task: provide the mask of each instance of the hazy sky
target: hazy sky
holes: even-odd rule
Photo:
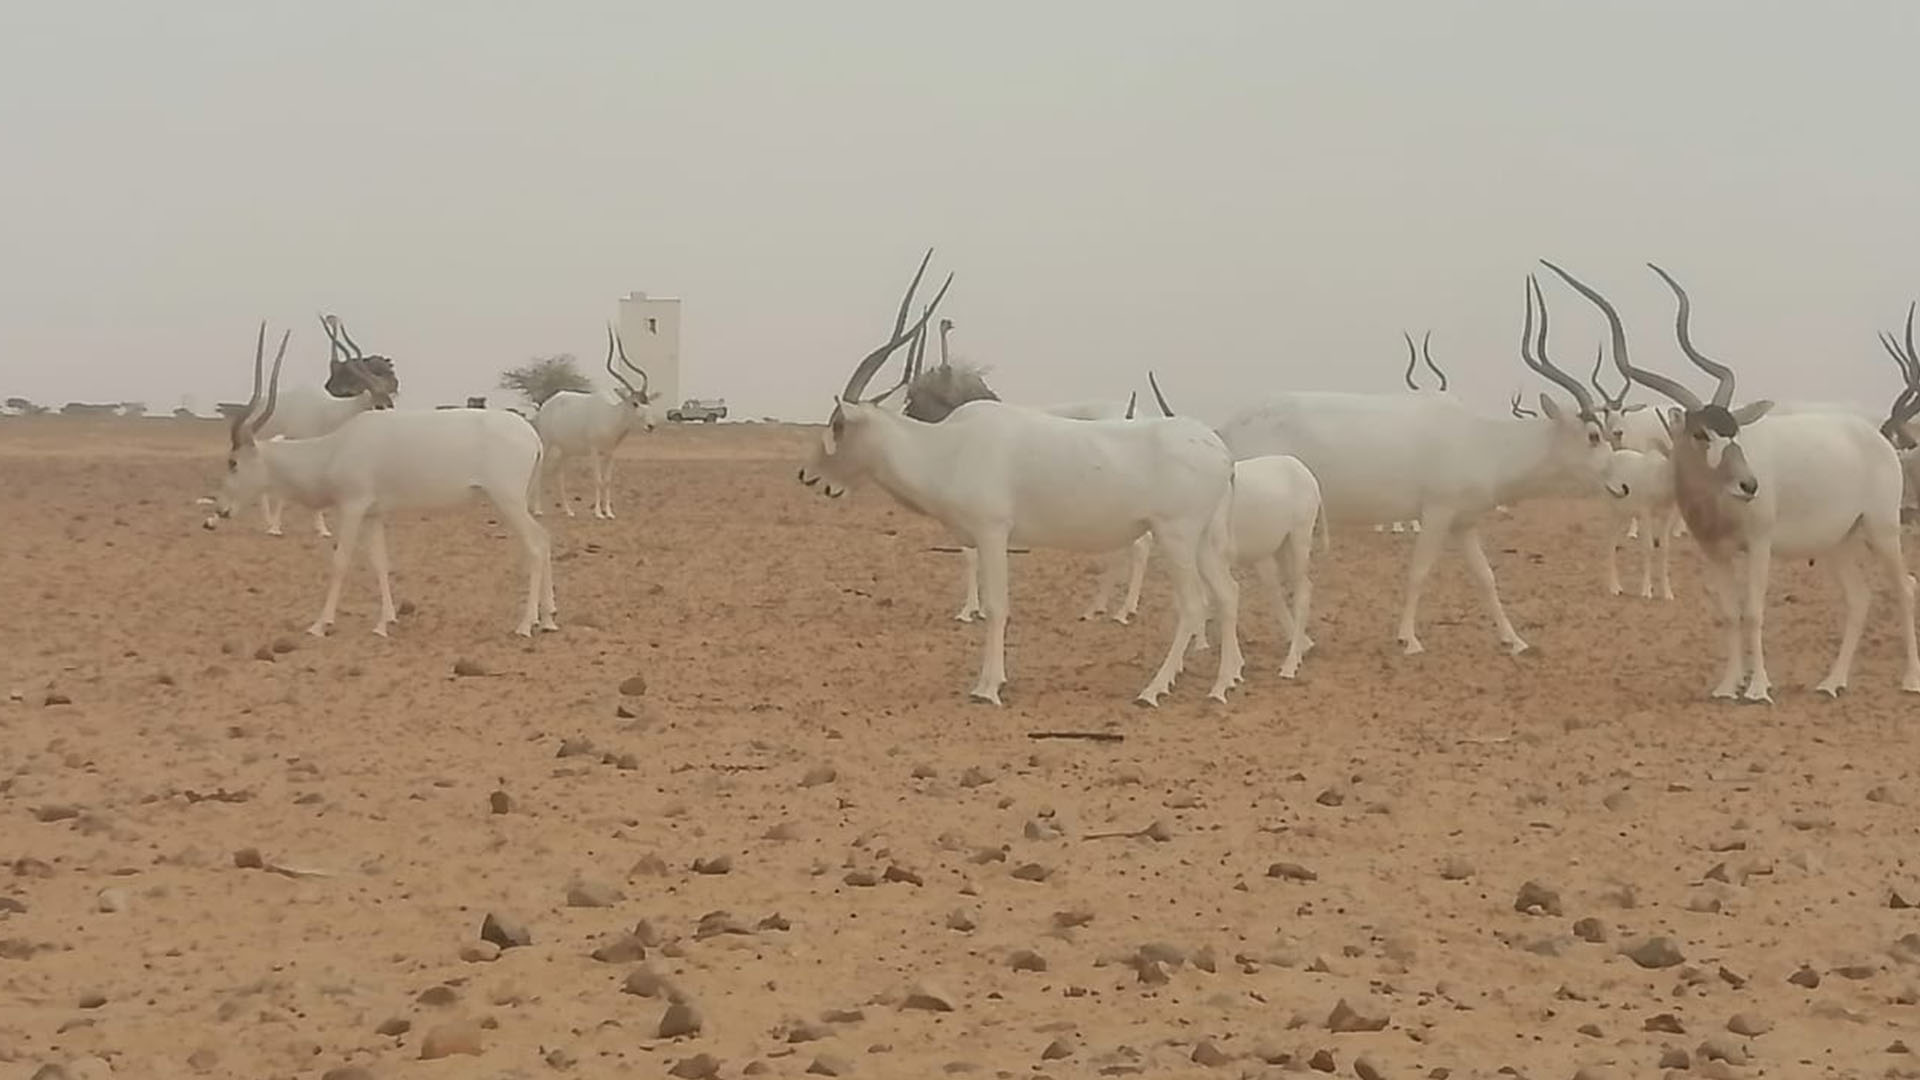
[[[690,3],[61,0],[0,6],[0,392],[48,401],[244,398],[256,320],[294,328],[288,379],[317,380],[325,348],[313,312],[337,309],[364,345],[397,358],[409,407],[489,392],[500,368],[535,354],[572,350],[596,362],[616,296],[631,289],[684,297],[684,394],[728,397],[737,414],[819,419],[858,356],[885,334],[904,279],[926,245],[958,276],[947,305],[957,350],[989,365],[1005,398],[1038,402],[1128,391],[1154,366],[1176,405],[1217,422],[1247,397],[1282,388],[1395,389],[1403,329],[1428,329],[1463,393],[1495,403],[1531,380],[1516,359],[1523,276],[1541,255],[1569,265],[1621,304],[1642,362],[1677,371],[1669,296],[1642,263],[1659,260],[1694,292],[1696,340],[1743,371],[1741,395],[1887,401],[1896,377],[1874,340],[1920,292],[1919,4],[1790,0],[1258,2]],[[1547,285],[1564,363],[1591,357],[1600,321],[1558,283]]]

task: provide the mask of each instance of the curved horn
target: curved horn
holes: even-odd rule
[[[343,321],[337,315],[332,317],[340,338],[351,359],[360,359],[364,355],[358,345],[351,338]]]
[[[1688,410],[1698,410],[1702,405],[1700,399],[1688,388],[1674,380],[1654,372],[1635,367],[1630,363],[1623,326],[1616,310],[1603,296],[1550,261],[1542,259],[1542,264],[1555,273],[1567,284],[1601,310],[1608,319],[1616,368],[1631,382],[1637,382],[1668,397]]]
[[[252,421],[250,430],[256,434],[271,417],[277,404],[277,389],[285,353],[290,335],[290,329],[284,331],[273,363],[264,406],[258,417]],[[256,380],[258,375],[259,351],[256,353]],[[262,328],[264,334],[264,322]]]
[[[644,401],[649,397],[650,385],[650,378],[644,369],[630,361],[624,351],[624,342],[615,329],[614,336],[614,341],[617,348],[621,364],[639,375],[642,381],[636,392]]]
[[[1409,332],[1402,331],[1409,351],[1409,356],[1403,376],[1403,380],[1408,389],[1417,392],[1420,388],[1415,381],[1413,376],[1418,359],[1415,349],[1415,344]]]
[[[263,319],[258,330],[251,392],[246,406],[232,417],[230,423],[230,443],[236,449],[243,443],[243,432],[249,436],[254,428],[249,422],[260,402],[262,386],[264,343],[267,322]]]
[[[1440,392],[1447,392],[1449,381],[1447,376],[1432,359],[1428,348],[1432,331],[1428,330],[1424,335],[1421,344],[1421,352],[1423,361],[1428,369],[1434,373],[1438,380],[1438,388]]]
[[[1731,369],[1700,354],[1691,342],[1689,330],[1690,312],[1690,299],[1679,283],[1658,265],[1648,263],[1649,268],[1662,278],[1677,297],[1676,334],[1681,350],[1695,366],[1714,377],[1718,381],[1711,403],[1724,408],[1729,405],[1735,388],[1735,375]]]
[[[919,332],[945,295],[953,280],[953,273],[949,273],[945,281],[931,303],[927,305],[919,323],[911,329],[904,329],[905,318],[914,294],[932,252],[930,248],[903,299],[894,335],[890,341],[872,352],[857,365],[840,396],[841,401],[857,401],[874,374],[892,354]]]
[[[1606,408],[1617,412],[1624,406],[1626,394],[1632,389],[1631,381],[1625,382],[1617,396],[1607,390],[1600,380],[1600,375],[1605,359],[1605,350],[1604,343],[1596,344],[1596,360],[1589,377],[1590,384],[1601,396]]]
[[[1523,391],[1515,390],[1510,399],[1510,412],[1514,417],[1523,419],[1538,418],[1538,412],[1523,405]]]
[[[1583,417],[1593,420],[1595,413],[1592,397],[1583,385],[1551,362],[1547,351],[1548,329],[1548,312],[1535,277],[1530,274],[1527,278],[1527,312],[1522,341],[1522,358],[1529,368],[1565,389],[1573,398]],[[1536,304],[1539,312],[1538,335],[1533,334],[1533,314]]]
[[[939,325],[939,338],[941,362],[941,367],[950,367],[950,361],[948,347],[948,336],[955,324],[950,318],[941,318]]]
[[[608,343],[604,364],[607,371],[612,378],[630,393],[638,393],[632,385],[615,366],[614,362],[616,346],[616,332],[613,325],[610,321],[607,325]]]
[[[1135,416],[1137,400],[1137,390],[1130,392],[1129,400],[1125,415],[1125,420],[1133,420]]]
[[[1898,444],[1912,446],[1913,440],[1904,427],[1920,410],[1920,354],[1916,354],[1914,343],[1914,326],[1916,307],[1920,307],[1920,301],[1910,305],[1904,331],[1905,353],[1904,358],[1890,334],[1883,335],[1883,344],[1899,363],[1906,385],[1891,407],[1888,419],[1882,426],[1882,432]]]
[[[320,312],[319,318],[330,342],[330,363],[336,362],[345,350],[338,338],[335,327],[337,322],[337,317]]]
[[[1148,377],[1151,389],[1164,417],[1171,417],[1175,415],[1159,387],[1154,373],[1149,370]]]

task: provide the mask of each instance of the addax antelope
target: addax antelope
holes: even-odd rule
[[[367,527],[369,556],[379,580],[380,612],[373,629],[383,637],[398,617],[391,592],[385,526],[386,515],[401,510],[438,508],[464,502],[476,488],[485,493],[521,541],[530,564],[525,607],[516,633],[529,637],[534,627],[557,630],[548,534],[529,514],[528,498],[541,453],[539,437],[525,420],[504,412],[478,410],[372,411],[361,413],[326,434],[306,439],[258,438],[277,408],[279,374],[287,340],[284,334],[262,405],[261,372],[266,326],[263,321],[256,349],[252,394],[245,410],[234,417],[225,479],[215,502],[219,518],[230,517],[233,508],[267,491],[316,510],[336,509],[341,517],[326,601],[308,633],[323,636],[334,622],[343,580],[355,554],[363,524]]]
[[[540,405],[533,423],[544,446],[543,468],[535,483],[533,510],[536,516],[543,513],[544,477],[563,468],[568,457],[585,456],[590,464],[594,492],[592,514],[597,519],[613,519],[615,515],[611,503],[615,452],[627,436],[637,428],[650,433],[656,426],[655,408],[650,399],[648,374],[628,360],[617,332],[609,325],[606,369],[618,386],[610,398],[595,391],[560,390]],[[575,516],[567,491],[565,473],[559,472],[559,498],[567,517]],[[624,367],[642,380],[636,387],[620,368]]]
[[[1457,540],[1503,646],[1515,654],[1529,647],[1508,619],[1479,533],[1480,520],[1497,506],[1582,484],[1594,487],[1604,469],[1609,451],[1589,391],[1548,359],[1546,308],[1529,276],[1520,355],[1529,368],[1564,389],[1578,406],[1572,411],[1541,394],[1542,419],[1491,418],[1475,414],[1456,402],[1423,396],[1311,392],[1283,393],[1230,419],[1219,431],[1237,460],[1268,454],[1289,454],[1303,461],[1319,482],[1328,524],[1369,524],[1419,517],[1425,526],[1413,547],[1397,637],[1408,654],[1424,651],[1414,629],[1418,603],[1427,577],[1445,544]]]
[[[1183,418],[1124,421],[1075,421],[991,400],[969,401],[939,423],[922,423],[883,404],[906,380],[872,399],[861,396],[877,371],[921,330],[947,289],[945,284],[913,328],[905,326],[912,298],[932,253],[930,249],[901,304],[892,337],[859,362],[836,401],[826,430],[810,462],[799,469],[800,481],[834,497],[868,477],[910,509],[934,518],[977,551],[986,630],[979,676],[971,692],[974,699],[998,705],[1006,679],[1005,636],[1008,617],[1008,548],[1010,544],[1098,553],[1116,550],[1150,531],[1164,556],[1174,587],[1180,615],[1166,658],[1137,700],[1156,705],[1182,670],[1188,645],[1203,627],[1209,595],[1223,627],[1220,665],[1209,696],[1220,701],[1239,680],[1243,664],[1237,634],[1238,591],[1227,565],[1227,493],[1231,484],[1232,462],[1221,440],[1203,425]]]
[[[1813,559],[1831,569],[1847,601],[1842,640],[1831,669],[1815,690],[1835,697],[1845,688],[1869,609],[1869,594],[1857,557],[1868,552],[1882,564],[1894,595],[1905,652],[1902,689],[1920,693],[1920,647],[1916,647],[1912,588],[1902,560],[1899,514],[1902,470],[1892,446],[1863,418],[1842,413],[1807,413],[1768,417],[1773,402],[1762,399],[1733,409],[1734,370],[1699,353],[1689,335],[1690,300],[1685,290],[1660,267],[1648,264],[1677,297],[1675,332],[1681,350],[1692,364],[1717,380],[1712,398],[1704,402],[1679,381],[1631,364],[1619,314],[1602,295],[1551,263],[1543,263],[1601,311],[1610,326],[1614,362],[1624,376],[1675,401],[1683,411],[1673,439],[1672,476],[1679,508],[1701,553],[1723,622],[1725,662],[1712,696],[1770,703],[1772,686],[1763,651],[1764,609],[1773,556]]]

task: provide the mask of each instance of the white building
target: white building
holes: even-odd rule
[[[681,303],[679,298],[651,297],[643,292],[633,292],[619,299],[617,325],[628,359],[648,373],[651,399],[665,408],[679,406],[683,400],[682,391],[680,346]]]

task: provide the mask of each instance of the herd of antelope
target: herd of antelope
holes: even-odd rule
[[[1920,693],[1913,581],[1901,555],[1901,511],[1920,458],[1911,424],[1920,409],[1920,368],[1910,307],[1904,336],[1880,336],[1903,380],[1884,420],[1838,405],[1734,401],[1735,371],[1701,353],[1690,336],[1690,296],[1670,274],[1649,264],[1676,298],[1675,336],[1686,359],[1715,382],[1709,397],[1632,361],[1620,315],[1602,294],[1550,261],[1541,264],[1604,317],[1609,333],[1584,384],[1550,358],[1547,298],[1536,275],[1526,277],[1519,355],[1526,368],[1566,395],[1539,394],[1537,411],[1516,391],[1501,414],[1488,416],[1456,398],[1427,346],[1407,335],[1406,393],[1279,392],[1244,408],[1216,429],[1174,412],[1153,373],[1147,374],[1158,415],[1146,415],[1135,396],[1038,408],[1002,402],[975,367],[951,361],[948,318],[938,321],[939,363],[927,364],[928,330],[954,275],[915,314],[914,301],[933,254],[930,249],[909,284],[886,339],[854,366],[799,481],[833,498],[866,481],[952,533],[967,554],[962,621],[985,624],[974,700],[998,705],[1005,682],[1010,549],[1016,546],[1086,552],[1108,560],[1083,617],[1133,618],[1151,553],[1158,553],[1172,584],[1176,626],[1165,657],[1136,699],[1152,706],[1171,690],[1192,650],[1219,649],[1210,698],[1221,702],[1243,679],[1236,567],[1251,567],[1272,597],[1288,647],[1278,675],[1293,678],[1311,647],[1311,554],[1335,524],[1414,532],[1396,639],[1409,655],[1423,650],[1416,623],[1423,586],[1442,551],[1457,545],[1502,647],[1515,654],[1529,648],[1505,613],[1480,529],[1490,514],[1532,497],[1600,495],[1610,505],[1605,589],[1620,595],[1617,548],[1637,537],[1643,550],[1640,596],[1673,598],[1667,555],[1676,536],[1696,544],[1723,632],[1724,662],[1713,697],[1771,702],[1762,636],[1770,565],[1774,557],[1809,560],[1833,573],[1846,604],[1840,647],[1817,691],[1836,696],[1845,688],[1870,607],[1863,555],[1878,564],[1895,599],[1905,657],[1901,689]],[[450,505],[481,489],[525,546],[529,574],[518,634],[557,629],[549,538],[539,521],[544,477],[568,457],[585,456],[593,469],[593,516],[612,519],[612,454],[630,432],[655,426],[648,379],[609,328],[606,368],[618,387],[612,394],[564,391],[544,401],[531,422],[509,411],[394,409],[399,384],[390,359],[364,354],[335,316],[321,317],[333,351],[323,389],[279,390],[285,333],[262,391],[266,325],[257,339],[251,398],[233,419],[226,477],[213,503],[220,519],[258,498],[274,535],[287,501],[336,518],[332,578],[312,634],[326,634],[362,534],[380,586],[379,635],[395,621],[384,528],[389,512]],[[1625,401],[1635,385],[1671,400],[1665,409]],[[898,356],[899,377],[875,393],[872,382]],[[1612,392],[1601,381],[1607,351],[1622,383]],[[1436,377],[1430,390],[1414,382],[1417,359]]]

